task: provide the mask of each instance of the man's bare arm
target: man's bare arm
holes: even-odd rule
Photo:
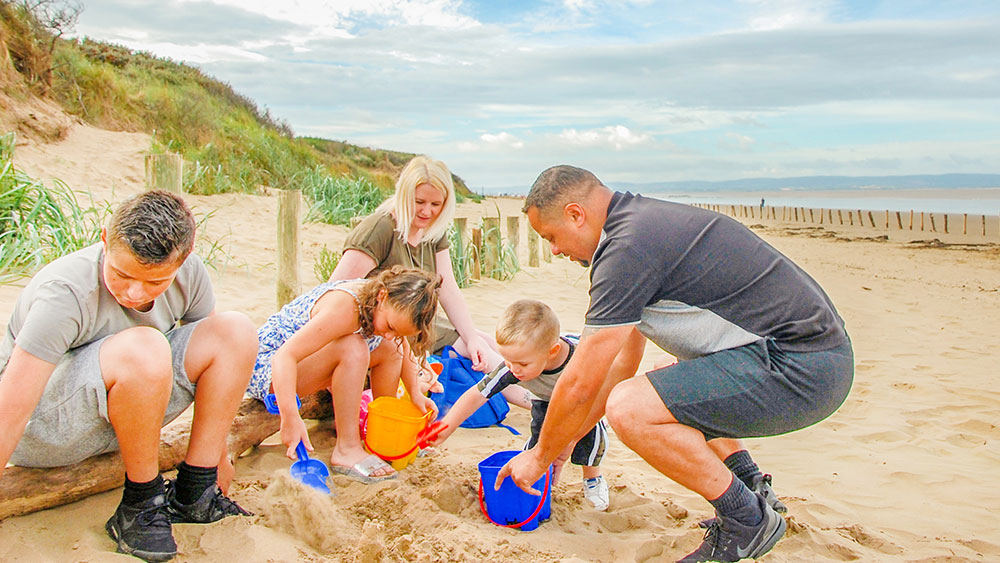
[[[586,435],[601,419],[605,415],[606,403],[611,391],[618,383],[634,376],[638,369],[644,353],[646,338],[634,327],[633,332],[629,334],[626,342],[615,358],[598,395],[583,425],[578,432],[577,441]]]
[[[596,420],[587,425],[594,412],[603,412],[608,393],[617,381],[608,381],[613,363],[630,339],[635,327],[630,325],[595,329],[589,328],[585,329],[575,352],[556,385],[552,395],[536,449],[539,457],[546,465],[555,460],[565,447],[576,440],[583,429],[592,427]],[[632,353],[631,346],[628,353]]]

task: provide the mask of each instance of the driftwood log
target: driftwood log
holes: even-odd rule
[[[122,486],[124,482],[124,467],[119,452],[109,452],[83,461],[71,466],[48,468],[7,467],[0,478],[0,520],[77,501],[88,496]],[[279,417],[268,413],[261,402],[254,399],[244,399],[235,418],[227,441],[228,451],[234,456],[261,442],[279,430]],[[159,454],[160,472],[175,468],[185,458],[190,434],[190,418],[183,416],[162,429]],[[332,404],[329,392],[322,391],[303,399],[301,414],[303,418],[316,419],[333,417]]]

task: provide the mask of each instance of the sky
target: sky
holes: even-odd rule
[[[476,0],[79,0],[84,7],[74,34],[112,42],[191,64],[229,84],[301,134],[440,158],[476,191],[526,190],[542,170],[558,163],[588,168],[606,183],[704,180],[825,175],[1000,173],[1000,2],[913,0],[869,1],[739,0],[696,2],[685,0]]]

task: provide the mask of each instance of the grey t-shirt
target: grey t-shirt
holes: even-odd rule
[[[40,270],[30,281],[21,293],[13,310],[0,347],[0,370],[5,367],[15,344],[27,352],[47,362],[56,363],[67,351],[135,326],[148,326],[165,333],[175,327],[179,321],[194,322],[210,315],[216,303],[208,273],[201,259],[192,253],[181,266],[174,280],[165,292],[156,299],[150,312],[142,312],[121,307],[107,289],[103,280],[103,245],[99,243],[55,260]]]
[[[690,359],[772,337],[790,351],[820,351],[848,342],[844,324],[825,292],[806,272],[737,221],[708,210],[617,191],[612,197],[602,235],[592,261],[590,303],[586,318],[586,326],[599,327],[633,324],[651,341],[680,359]]]

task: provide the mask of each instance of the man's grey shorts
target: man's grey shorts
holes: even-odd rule
[[[70,465],[99,454],[119,449],[117,438],[109,420],[106,390],[100,367],[99,354],[101,345],[111,336],[71,350],[56,365],[40,401],[27,424],[24,434],[9,461],[14,465],[30,467],[52,467]],[[181,414],[194,400],[195,385],[188,379],[184,366],[185,353],[190,337],[198,322],[181,326],[165,334],[171,348],[174,384],[163,422],[164,426]]]
[[[828,350],[812,352],[794,352],[783,350],[775,340],[766,338],[753,343],[685,361],[648,373],[647,377],[674,418],[683,424],[700,430],[708,440],[715,438],[745,438],[777,435],[804,428],[822,420],[834,412],[845,400],[853,383],[854,359],[850,342]]]

